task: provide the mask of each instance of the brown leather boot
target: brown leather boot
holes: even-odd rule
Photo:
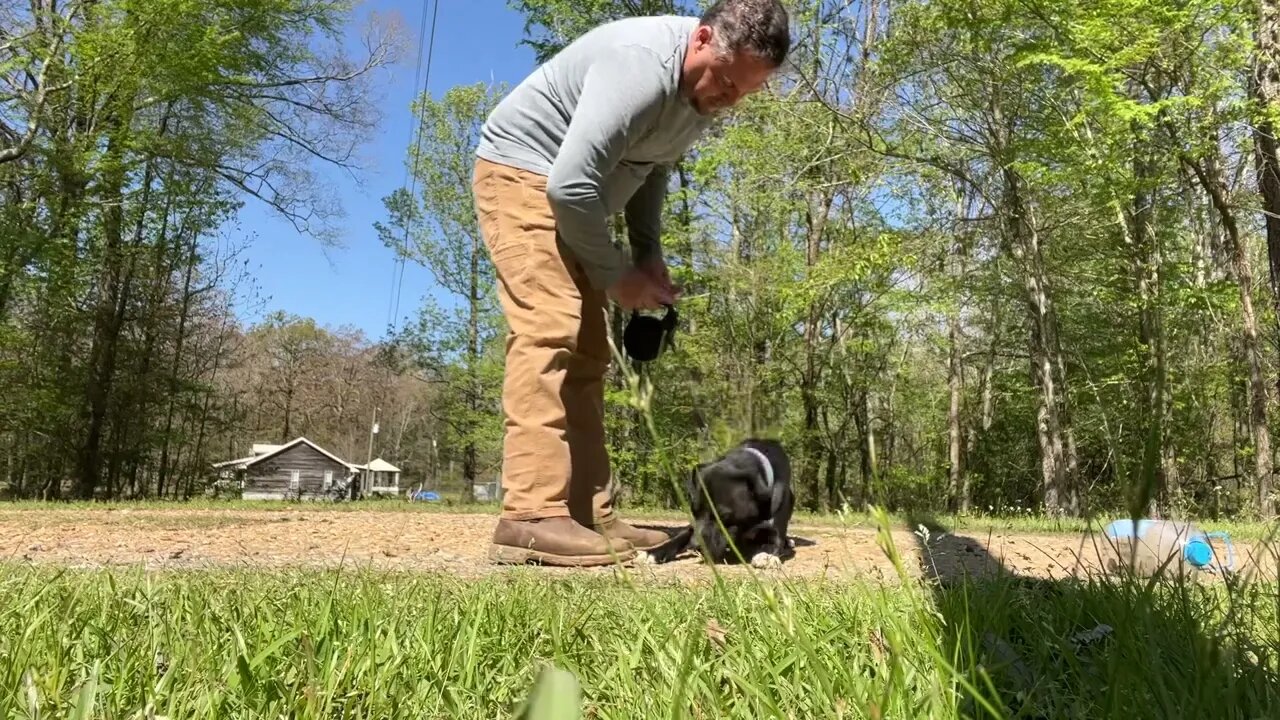
[[[606,537],[625,540],[638,551],[648,551],[668,540],[669,536],[663,531],[637,528],[615,517],[604,523],[596,523],[592,529]]]
[[[609,539],[566,516],[526,521],[499,520],[495,529],[489,555],[492,561],[501,564],[519,564],[534,563],[547,565],[580,567],[605,565],[629,561],[635,557],[635,549],[624,539]]]

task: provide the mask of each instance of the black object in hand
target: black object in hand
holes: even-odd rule
[[[655,360],[665,347],[670,346],[678,321],[678,314],[672,305],[666,305],[667,310],[666,315],[660,318],[650,315],[644,315],[634,310],[624,330],[623,341],[627,355],[637,362],[649,362]]]

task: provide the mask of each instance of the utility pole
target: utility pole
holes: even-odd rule
[[[432,440],[431,477],[431,490],[439,490],[438,467],[438,449],[437,440],[433,434]]]
[[[375,407],[369,438],[368,449],[363,482],[362,481],[363,489],[367,492],[372,486],[372,474],[369,466],[372,460],[372,450],[375,436],[378,432],[379,428],[377,419],[380,408]]]

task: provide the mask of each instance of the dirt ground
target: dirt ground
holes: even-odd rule
[[[488,515],[382,511],[339,512],[301,509],[297,511],[76,509],[0,511],[0,562],[59,564],[81,567],[142,565],[152,569],[186,569],[210,567],[361,567],[432,572],[470,578],[513,569],[490,565],[485,556],[494,518]],[[928,535],[902,530],[893,533],[893,540],[912,576],[927,573],[949,578],[1004,569],[1023,577],[1060,578],[1101,572],[1109,555],[1103,539],[1084,535],[1032,535],[995,531]],[[797,554],[780,568],[761,572],[778,578],[895,581],[896,573],[871,528],[799,525],[792,528]],[[712,575],[695,557],[687,556],[666,566],[631,566],[631,576],[657,580],[696,581]],[[1276,547],[1236,543],[1237,568],[1273,581],[1276,577]],[[568,570],[545,568],[540,571],[563,575],[619,572],[615,569]],[[731,577],[750,570],[733,566],[724,570]],[[652,527],[675,527],[671,522],[637,522]]]

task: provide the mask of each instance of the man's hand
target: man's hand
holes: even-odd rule
[[[672,303],[679,298],[682,289],[672,283],[668,268],[661,256],[642,263],[638,266],[641,271],[653,279],[655,283],[672,297]]]
[[[613,286],[608,289],[608,294],[626,310],[642,309],[655,309],[675,302],[676,295],[668,277],[665,282],[656,275],[656,271],[633,267],[628,270]]]

